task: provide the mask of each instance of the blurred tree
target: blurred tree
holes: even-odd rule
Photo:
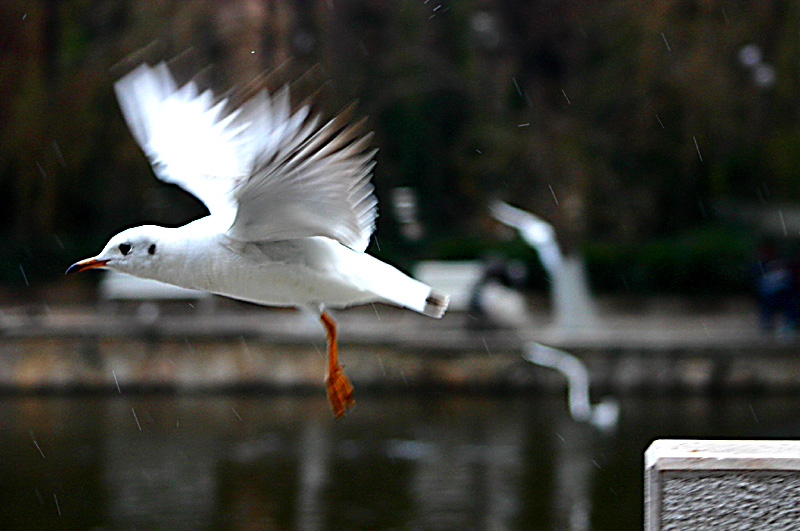
[[[168,59],[189,50],[196,67],[214,64],[207,82],[219,90],[245,85],[265,70],[279,69],[283,80],[295,79],[318,63],[332,83],[324,110],[331,114],[356,97],[375,132],[379,151],[375,182],[381,202],[380,237],[384,253],[399,245],[420,253],[443,237],[487,233],[485,205],[496,195],[537,213],[555,225],[567,250],[597,239],[632,242],[682,231],[708,219],[715,196],[800,200],[800,138],[797,133],[799,5],[778,0],[737,2],[669,0],[654,4],[634,1],[456,0],[449,2],[349,0],[224,1],[10,0],[0,6],[0,233],[8,243],[0,252],[0,279],[20,281],[17,263],[39,262],[41,277],[56,273],[75,256],[92,251],[120,226],[143,221],[176,224],[203,213],[203,207],[178,190],[157,183],[120,117],[111,89],[114,79],[142,60]],[[397,230],[389,198],[394,187],[415,187],[428,237],[413,247]],[[738,61],[743,45],[756,43],[774,75],[768,83]],[[185,56],[175,62],[179,75],[191,75]]]

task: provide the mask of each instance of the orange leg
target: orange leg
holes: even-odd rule
[[[320,317],[322,322],[326,329],[328,350],[328,364],[325,377],[325,382],[328,399],[334,415],[337,419],[342,417],[348,409],[352,408],[355,404],[353,387],[338,362],[337,331],[335,320],[324,309]]]

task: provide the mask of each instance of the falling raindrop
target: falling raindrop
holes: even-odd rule
[[[325,356],[318,346],[315,342],[312,342],[312,344],[316,350],[319,356],[320,355],[321,357]]]
[[[515,77],[512,77],[512,80],[517,92],[521,98],[522,96],[523,98],[523,94],[517,81]]]
[[[759,420],[753,407],[752,404],[748,404],[751,412],[756,423],[759,423]]]
[[[29,282],[27,276],[23,267],[22,264],[19,264],[19,268],[26,286],[29,286]]]
[[[694,144],[695,144],[698,155],[701,162],[703,161],[703,158],[700,151],[699,145],[695,136],[693,136]]]
[[[668,52],[671,53],[671,48],[664,33],[662,31],[661,35],[664,42],[666,46]]]
[[[66,168],[66,163],[60,148],[55,140],[53,140],[51,144],[55,153],[59,163],[62,168]]]
[[[240,345],[243,352],[247,360],[252,362],[252,355],[245,337],[240,335],[239,338]]]
[[[34,445],[41,455],[44,460],[46,457],[35,438],[34,434],[32,430],[29,431],[32,441]]]
[[[388,377],[388,374],[381,355],[377,355],[377,359],[382,372],[382,374],[384,378]]]
[[[140,426],[139,420],[133,407],[131,407],[131,410],[136,423],[137,427],[139,430],[140,431],[142,431],[141,424]]]
[[[40,174],[43,178],[47,179],[48,176],[47,175],[40,163],[37,161],[36,160],[35,164]]]
[[[785,219],[782,210],[779,210],[778,212],[782,226],[783,233],[784,237],[787,237],[788,235],[787,227]]]
[[[559,206],[559,202],[557,198],[553,188],[551,184],[548,184],[548,187],[550,191],[556,205]]]

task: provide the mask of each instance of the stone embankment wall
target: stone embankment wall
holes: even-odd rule
[[[561,375],[526,362],[521,356],[525,343],[535,341],[567,351],[583,360],[588,366],[593,392],[610,393],[644,392],[649,393],[743,391],[784,391],[800,389],[800,352],[796,341],[771,338],[705,325],[694,331],[686,326],[665,330],[633,323],[630,327],[567,333],[537,326],[526,330],[470,330],[465,315],[454,314],[438,321],[383,307],[378,310],[340,313],[340,357],[358,390],[418,387],[552,392],[564,389]],[[235,388],[266,388],[279,390],[318,389],[325,370],[325,337],[315,318],[288,311],[181,314],[92,312],[55,312],[33,316],[7,314],[0,316],[0,389],[10,391],[75,389],[158,388],[181,390],[221,390]]]

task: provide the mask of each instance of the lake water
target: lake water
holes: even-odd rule
[[[196,396],[149,395],[0,397],[0,529],[39,530],[258,530],[265,529],[578,530],[642,529],[642,454],[654,438],[794,438],[800,436],[800,404],[795,397],[697,398],[623,398],[618,429],[606,435],[569,419],[561,397],[446,394],[419,397],[363,393],[356,408],[340,422],[332,420],[323,397],[250,395]]]

